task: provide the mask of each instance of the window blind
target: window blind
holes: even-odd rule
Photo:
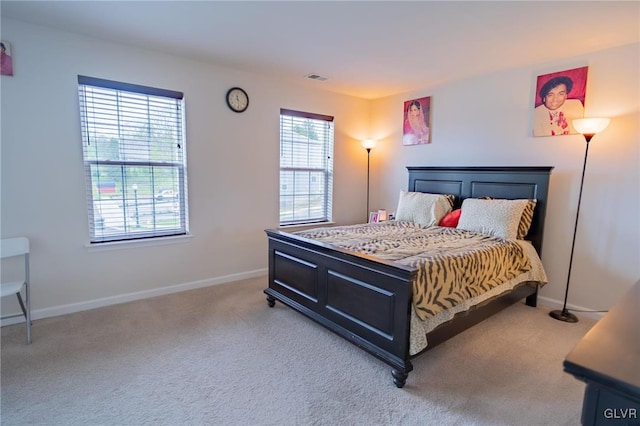
[[[186,159],[184,133],[184,102],[182,93],[178,92],[82,76],[78,76],[79,101],[90,237],[92,243],[183,235],[188,232]]]
[[[280,115],[280,225],[288,225],[330,221],[332,217],[333,162],[334,126],[333,117],[318,114],[282,109]]]

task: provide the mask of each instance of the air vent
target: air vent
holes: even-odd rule
[[[327,79],[327,78],[314,73],[304,76],[306,77],[306,78],[319,81],[326,81]]]

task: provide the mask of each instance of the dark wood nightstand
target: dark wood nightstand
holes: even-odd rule
[[[564,362],[564,370],[586,383],[582,414],[582,425],[633,425],[640,426],[640,280],[584,337],[568,354]]]

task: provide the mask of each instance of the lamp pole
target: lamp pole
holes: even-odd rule
[[[594,135],[605,129],[608,125],[610,120],[605,118],[582,118],[573,120],[574,127],[585,137],[586,145],[577,207],[573,235],[568,272],[563,305],[562,310],[555,310],[550,312],[549,315],[556,320],[572,323],[578,322],[578,317],[568,311],[567,306],[568,293],[572,269],[572,265],[578,224],[583,187],[589,148],[589,144]]]
[[[367,223],[369,218],[370,184],[370,155],[371,149],[375,147],[376,141],[372,139],[366,139],[361,142],[361,145],[366,149],[367,153],[367,200],[366,209],[367,207],[366,214],[366,221]]]
[[[579,216],[585,174],[590,140],[593,135],[585,135],[586,139],[586,146],[580,187],[574,227],[569,266],[565,293],[563,307],[561,311],[556,310],[549,313],[549,315],[555,319],[573,323],[578,322],[578,318],[573,314],[568,311],[566,305],[567,305],[568,293],[572,269],[572,264],[574,252]]]
[[[138,196],[137,195],[138,185],[133,183],[132,188],[134,192],[135,214],[136,223],[136,227],[140,228],[139,219]]]
[[[370,194],[370,154],[371,148],[366,148],[367,152],[367,191],[366,212],[366,221],[368,222],[369,218],[369,214]]]

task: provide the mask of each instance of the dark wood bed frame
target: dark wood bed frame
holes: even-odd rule
[[[277,230],[265,230],[268,236],[269,264],[269,286],[265,291],[269,307],[273,307],[277,300],[305,315],[390,365],[394,382],[397,387],[403,387],[413,366],[410,360],[409,345],[412,286],[416,273],[416,269]],[[489,197],[508,199],[537,199],[532,226],[526,238],[531,241],[538,253],[541,253],[549,180],[552,167],[408,167],[409,175],[408,191],[448,194],[456,195],[456,208],[467,198]],[[427,335],[429,349],[516,302],[526,297],[526,305],[536,306],[538,289],[536,283],[525,283],[511,291],[458,314],[450,321],[437,327]]]

